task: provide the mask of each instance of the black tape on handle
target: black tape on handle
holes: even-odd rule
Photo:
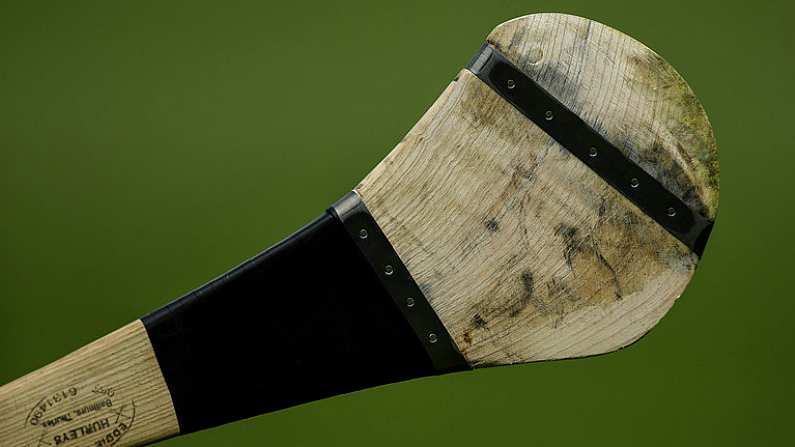
[[[329,211],[290,237],[219,278],[142,318],[172,398],[180,429],[183,434],[299,404],[370,387],[466,368],[467,363],[449,364],[430,354],[444,349],[449,336],[439,332],[431,350],[397,306],[389,291],[396,281],[385,287],[384,277],[375,272],[334,211]],[[393,262],[394,278],[404,284],[411,280],[395,258]],[[375,226],[367,226],[374,243],[380,230]]]

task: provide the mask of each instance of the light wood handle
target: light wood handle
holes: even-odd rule
[[[145,444],[180,433],[170,395],[145,329],[140,320],[131,323],[48,365],[0,388],[0,447],[31,446],[132,446]]]

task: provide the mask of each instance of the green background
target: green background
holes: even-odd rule
[[[721,153],[721,209],[709,248],[690,287],[667,317],[644,340],[617,354],[580,360],[506,367],[398,384],[317,402],[163,442],[163,446],[267,445],[271,446],[606,445],[778,445],[790,442],[795,384],[792,275],[793,203],[793,52],[792,9],[786,2],[449,1],[337,2],[307,0],[280,2],[2,2],[0,9],[0,202],[2,217],[0,288],[0,383],[8,382],[162,305],[292,232],[350,189],[399,141],[499,22],[532,12],[570,12],[609,24],[646,43],[667,58],[691,84],[711,116]],[[245,382],[229,391],[247,393]],[[252,350],[266,357],[267,345]]]

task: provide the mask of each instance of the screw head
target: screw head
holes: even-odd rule
[[[514,80],[512,79],[508,79],[506,82],[507,88],[510,89],[514,89],[516,85]]]
[[[428,334],[428,341],[432,344],[434,344],[438,342],[438,336],[434,333],[432,332]]]
[[[554,115],[552,111],[551,110],[547,110],[545,113],[545,118],[547,121],[551,121],[554,117]]]
[[[671,217],[673,217],[676,215],[676,211],[675,208],[671,207],[668,207],[666,211],[666,214]]]
[[[639,180],[636,178],[632,178],[630,181],[630,186],[633,188],[637,188],[639,185]]]
[[[589,156],[593,158],[594,158],[598,155],[598,151],[596,147],[590,147],[589,150]]]
[[[415,303],[415,302],[414,298],[410,297],[406,299],[406,306],[410,308],[414,307]]]
[[[384,269],[385,274],[389,276],[390,276],[394,273],[394,269],[393,266],[389,265],[386,265]]]
[[[360,239],[366,239],[368,236],[368,232],[366,231],[367,230],[363,228],[359,230],[359,235]]]

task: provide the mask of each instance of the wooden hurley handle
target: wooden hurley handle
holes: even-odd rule
[[[24,446],[90,446],[139,445],[179,433],[177,420],[167,387],[142,321],[138,320],[44,367],[0,388],[0,443],[1,447]]]

